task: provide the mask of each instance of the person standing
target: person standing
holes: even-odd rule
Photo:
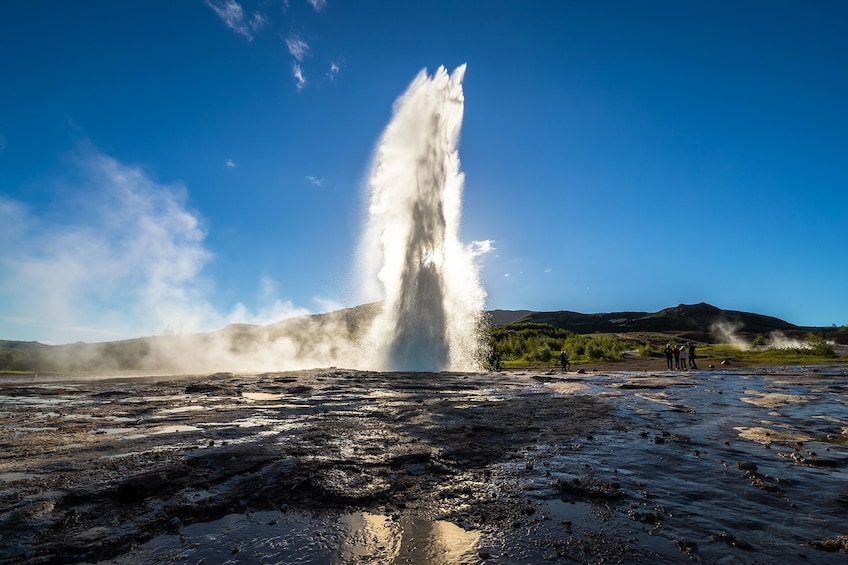
[[[567,372],[569,368],[570,364],[569,363],[569,357],[567,351],[563,350],[560,354],[560,359],[562,368],[562,372]]]
[[[680,366],[682,370],[688,370],[687,363],[688,352],[686,346],[680,346]]]
[[[672,350],[674,358],[675,366],[675,367],[678,371],[680,368],[680,347],[676,344],[675,343]]]
[[[667,369],[669,370],[673,369],[672,362],[673,351],[670,343],[669,342],[666,346],[664,351],[667,362]]]
[[[688,341],[686,345],[688,347],[689,353],[689,363],[691,369],[698,369],[698,368],[695,362],[695,345]]]

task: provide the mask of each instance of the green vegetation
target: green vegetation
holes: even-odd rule
[[[647,341],[639,347],[638,350],[640,355],[647,358],[657,357],[661,357],[665,354],[659,349],[653,347],[650,341]]]
[[[560,351],[564,350],[568,352],[571,364],[576,365],[590,362],[607,361],[622,361],[625,352],[639,344],[621,339],[612,334],[604,334],[582,335],[546,324],[532,323],[517,323],[489,328],[489,344],[492,349],[501,352],[504,366],[532,366],[558,364]]]
[[[835,357],[835,352],[833,346],[829,343],[821,336],[813,333],[809,333],[806,340],[807,348],[792,348],[788,351],[801,355],[808,354],[825,357]]]
[[[698,363],[704,366],[726,360],[754,365],[758,364],[783,363],[823,364],[838,360],[833,347],[821,335],[810,333],[804,342],[794,347],[777,348],[767,346],[767,336],[758,336],[751,348],[743,349],[731,344],[712,344],[693,340],[683,335],[654,332],[640,332],[628,335],[631,339],[625,339],[615,334],[579,334],[543,323],[517,323],[489,328],[489,347],[501,353],[504,367],[550,367],[559,365],[559,354],[564,348],[569,354],[571,363],[576,366],[593,363],[613,361],[623,361],[627,352],[638,355],[644,359],[661,359],[664,367],[663,350],[666,343],[684,344],[688,341],[695,343]]]

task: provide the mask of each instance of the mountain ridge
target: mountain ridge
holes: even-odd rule
[[[641,331],[662,332],[681,331],[712,332],[716,325],[723,324],[739,333],[768,333],[774,331],[820,331],[826,328],[805,327],[796,325],[772,316],[735,310],[726,310],[703,302],[695,304],[681,304],[654,312],[616,312],[589,314],[569,311],[533,312],[520,317],[510,323],[543,323],[579,333],[615,333]],[[500,311],[498,319],[506,319],[505,311]]]

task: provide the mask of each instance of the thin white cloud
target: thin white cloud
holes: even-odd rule
[[[483,240],[479,241],[474,241],[470,243],[469,249],[472,256],[477,256],[485,254],[494,251],[495,249],[493,240]]]
[[[301,66],[295,61],[292,65],[292,74],[295,79],[297,88],[300,92],[304,88],[306,83],[306,79],[304,78]]]
[[[330,62],[330,67],[327,75],[330,80],[334,80],[340,71],[340,65],[336,62]]]
[[[298,62],[302,62],[305,57],[309,54],[310,49],[308,44],[295,34],[291,34],[286,40],[286,44],[289,52]]]
[[[320,12],[324,10],[327,4],[326,0],[307,0],[316,12]]]
[[[320,187],[323,183],[323,179],[317,178],[313,176],[309,175],[305,177],[307,181],[309,181],[312,185]]]
[[[236,164],[230,159],[227,159],[226,164],[227,167],[230,168],[236,168]]]
[[[234,0],[205,0],[206,5],[210,7],[228,27],[237,33],[244,36],[250,41],[252,40],[252,35],[248,26],[246,25],[244,17],[244,11],[240,4]]]
[[[62,184],[65,196],[55,199],[48,210],[33,210],[19,202],[0,196],[0,283],[0,326],[8,336],[26,334],[26,338],[54,342],[87,341],[160,334],[167,328],[181,328],[185,333],[218,329],[229,323],[266,323],[307,312],[272,296],[273,284],[264,280],[256,308],[237,303],[227,312],[213,306],[208,293],[215,288],[203,271],[213,256],[205,244],[206,231],[201,217],[189,207],[188,191],[182,184],[162,184],[150,178],[143,170],[123,164],[92,149],[75,158],[77,167]]]
[[[249,24],[250,27],[253,32],[257,32],[266,26],[269,22],[268,18],[259,12],[255,12]]]

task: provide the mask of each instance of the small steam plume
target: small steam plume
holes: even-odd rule
[[[718,342],[729,344],[743,351],[751,349],[751,345],[743,338],[738,333],[743,326],[742,322],[734,321],[716,321],[710,326],[710,331]]]
[[[767,347],[774,349],[811,349],[812,347],[808,342],[793,338],[788,337],[780,331],[775,330],[775,331],[770,332],[767,342]]]

